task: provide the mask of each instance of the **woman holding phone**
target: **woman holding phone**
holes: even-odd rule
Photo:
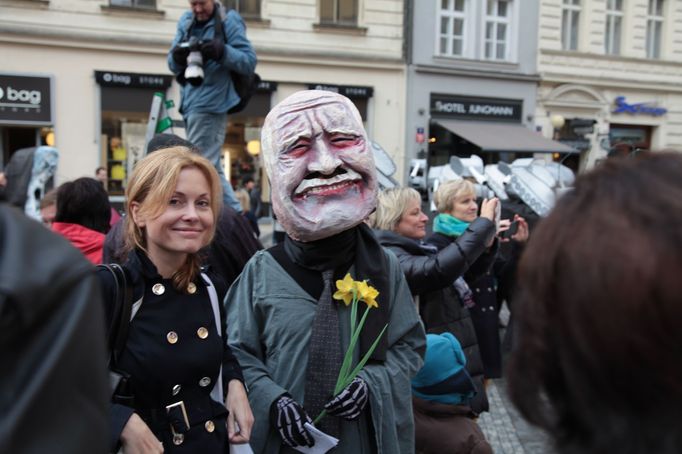
[[[124,453],[228,453],[230,444],[248,442],[253,421],[239,365],[226,342],[227,334],[221,301],[227,289],[216,289],[206,275],[201,273],[199,251],[208,244],[213,236],[222,201],[222,190],[214,166],[204,158],[184,147],[173,147],[157,151],[138,162],[126,188],[125,240],[128,252],[124,268],[133,287],[133,312],[125,346],[117,361],[116,371],[130,375],[133,403],[111,402],[112,448],[121,442]],[[112,274],[101,268],[97,273],[102,283],[107,313],[111,320],[117,287]]]
[[[516,215],[514,219],[516,232],[508,238],[504,238],[512,223],[509,219],[499,221],[497,241],[490,241],[485,252],[470,266],[463,277],[473,301],[469,308],[477,336],[486,379],[502,377],[502,361],[496,292],[495,273],[497,265],[503,265],[498,259],[498,242],[519,241],[525,241],[528,236],[528,225],[520,216]],[[426,242],[435,246],[440,250],[455,242],[479,216],[474,183],[463,179],[442,183],[434,195],[434,201],[439,212],[433,223],[433,233],[427,237]]]
[[[439,251],[435,247],[423,243],[428,218],[421,210],[421,197],[417,191],[411,188],[395,188],[381,192],[378,197],[378,204],[373,220],[376,235],[381,245],[395,253],[399,260],[412,294],[418,296],[419,312],[427,332],[437,334],[448,332],[454,335],[461,344],[466,358],[466,367],[474,382],[477,393],[468,404],[475,415],[488,410],[488,403],[483,383],[483,369],[473,324],[467,307],[468,303],[463,274],[493,242],[495,231],[494,221],[496,205],[500,202],[495,198],[483,202],[482,214],[456,241]]]

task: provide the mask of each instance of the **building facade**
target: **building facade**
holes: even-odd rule
[[[538,69],[541,79],[537,99],[536,120],[544,133],[581,150],[581,169],[588,168],[611,153],[626,153],[638,150],[682,149],[682,24],[682,1],[672,0],[541,0]]]
[[[61,151],[57,183],[85,175],[93,175],[97,166],[108,168],[110,194],[121,195],[132,164],[143,152],[144,137],[154,93],[161,92],[179,107],[179,90],[167,67],[166,54],[175,32],[177,19],[190,5],[184,0],[0,0],[0,59],[4,62],[0,74],[0,168],[17,149],[42,143],[52,143]],[[238,114],[230,115],[224,148],[226,170],[235,186],[245,174],[262,178],[258,156],[260,128],[270,107],[297,90],[320,89],[337,91],[350,97],[361,112],[370,139],[376,142],[399,163],[404,162],[404,133],[406,80],[403,50],[404,4],[402,0],[227,0],[226,7],[239,9],[247,25],[247,34],[254,45],[258,58],[257,70],[263,81],[248,107]],[[182,134],[182,123],[177,108],[169,107],[168,111],[175,127]]]
[[[534,0],[433,0],[424,2],[411,2],[408,63],[408,88],[406,142],[409,158],[426,159],[429,166],[444,165],[453,156],[480,155],[486,163],[532,156],[538,153],[568,152],[572,149],[544,139],[536,131],[535,109],[537,88],[539,80],[536,66],[539,1]]]

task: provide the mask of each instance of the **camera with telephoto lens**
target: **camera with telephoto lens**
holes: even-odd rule
[[[185,48],[189,50],[186,61],[187,65],[184,74],[184,79],[194,86],[200,85],[203,81],[204,77],[203,62],[203,58],[200,50],[202,42],[197,37],[193,36],[187,41],[178,45],[182,48]]]

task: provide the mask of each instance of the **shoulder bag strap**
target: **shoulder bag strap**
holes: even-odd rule
[[[110,368],[114,368],[119,356],[124,348],[126,343],[131,316],[133,293],[132,284],[128,278],[125,270],[119,264],[97,265],[104,268],[112,274],[115,283],[114,308],[108,335],[108,346],[110,350],[110,357],[109,364]]]
[[[214,315],[217,332],[222,339],[222,334],[219,305],[217,293],[213,284],[209,277],[204,273],[200,273],[206,284]],[[220,403],[223,403],[222,371],[222,361],[221,363],[220,372],[215,384],[210,394],[213,400]],[[225,338],[222,342],[226,342]]]

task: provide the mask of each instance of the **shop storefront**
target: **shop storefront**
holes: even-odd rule
[[[447,164],[452,156],[468,157],[473,154],[480,156],[486,164],[502,161],[511,162],[515,159],[531,157],[538,153],[571,154],[575,152],[572,148],[544,137],[540,134],[527,128],[522,124],[523,114],[523,99],[475,97],[450,94],[430,93],[430,115],[428,153],[430,166]]]
[[[581,151],[580,169],[589,168],[606,157],[617,154],[629,154],[643,151],[663,149],[676,140],[677,133],[670,127],[668,106],[682,102],[682,97],[673,93],[650,92],[633,88],[619,90],[586,85],[566,84],[557,86],[541,86],[541,96],[539,100],[538,111],[545,115],[537,120],[545,126],[545,130],[560,141]]]
[[[161,74],[145,74],[96,70],[94,74],[99,88],[100,110],[100,158],[101,166],[107,168],[108,180],[108,190],[111,196],[123,196],[128,177],[135,163],[144,155],[145,137],[153,99],[156,92],[166,93],[172,82],[172,76]]]
[[[49,75],[17,74],[0,73],[0,151],[0,168],[1,170],[16,150],[29,147],[54,144],[54,117],[53,111],[54,101],[53,76]]]

